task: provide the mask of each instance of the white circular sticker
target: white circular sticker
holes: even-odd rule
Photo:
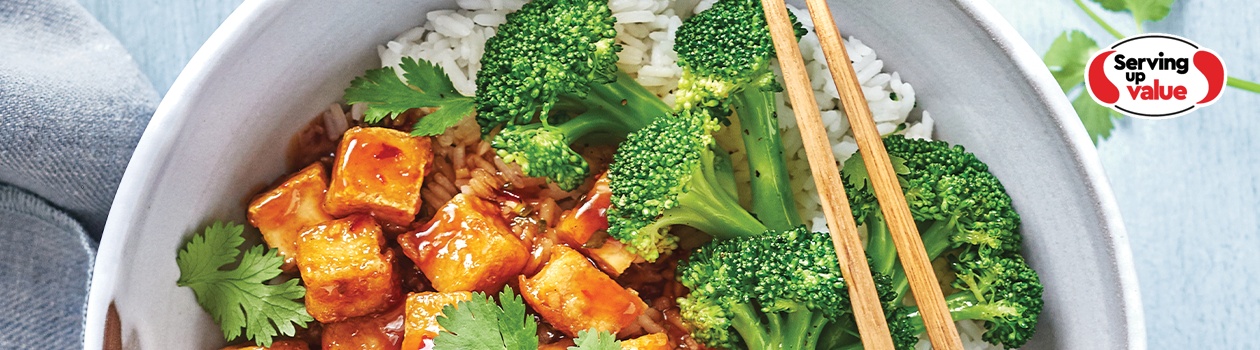
[[[1087,90],[1096,102],[1129,116],[1140,118],[1170,118],[1186,114],[1198,108],[1209,105],[1219,99],[1226,80],[1226,74],[1223,62],[1215,52],[1184,38],[1167,34],[1144,34],[1124,39],[1095,54],[1088,63],[1085,76]]]

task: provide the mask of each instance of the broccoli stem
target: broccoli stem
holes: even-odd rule
[[[661,99],[641,85],[622,70],[618,70],[617,79],[609,83],[592,85],[585,98],[564,97],[556,105],[557,110],[584,109],[582,113],[570,121],[594,119],[610,119],[619,122],[606,131],[614,136],[622,137],[647,125],[656,117],[667,114],[670,110]],[[571,140],[575,140],[586,134],[574,136]]]
[[[619,118],[612,118],[601,116],[594,116],[587,112],[580,116],[555,127],[564,135],[566,140],[570,143],[575,142],[588,135],[595,134],[605,134],[617,137],[622,137],[642,127],[635,122]]]
[[[779,339],[778,345],[780,349],[815,349],[817,345],[822,329],[828,321],[822,312],[815,312],[803,307],[801,307],[796,310],[792,311],[787,314],[787,321],[783,329],[784,331]]]
[[[802,220],[797,210],[790,182],[775,110],[774,92],[754,87],[749,87],[734,95],[734,108],[743,129],[742,137],[748,157],[749,167],[751,174],[752,214],[759,219],[770,229],[781,230],[790,229],[801,225]]]
[[[715,152],[714,168],[716,173],[717,184],[729,194],[733,198],[738,198],[738,190],[733,168],[733,162],[730,157],[730,154],[726,152]]]
[[[866,251],[871,262],[872,272],[888,275],[893,273],[898,263],[896,247],[885,222],[880,214],[870,214],[866,221],[866,229],[868,233],[868,243]]]
[[[945,298],[946,304],[950,311],[951,319],[955,321],[966,320],[992,320],[993,318],[990,308],[995,307],[991,305],[980,303],[972,293],[967,291],[963,291],[949,295]],[[915,334],[921,334],[927,331],[917,306],[910,306],[906,315],[909,319],[911,328]]]
[[[739,334],[747,349],[816,349],[822,330],[827,324],[827,320],[824,314],[812,311],[804,307],[794,308],[786,313],[772,312],[763,314],[754,306],[750,303],[738,303],[729,311],[733,316],[731,321],[733,327]]]
[[[698,174],[692,176],[686,192],[679,194],[677,200],[682,204],[665,211],[661,218],[642,229],[657,232],[675,225],[685,225],[701,230],[716,238],[726,239],[757,236],[767,231],[765,226],[740,206],[737,199],[721,185],[719,174],[714,169],[714,154],[710,152],[702,158]]]
[[[824,314],[818,313],[814,313],[811,318],[810,323],[807,325],[808,329],[805,340],[806,340],[805,344],[799,349],[816,349],[824,328],[830,323]]]
[[[933,222],[929,227],[920,234],[929,260],[934,260],[950,248],[950,237],[955,228],[952,220],[938,220]],[[896,294],[894,301],[895,305],[899,305],[903,302],[909,288],[908,283],[908,279],[903,269],[892,269],[889,274],[891,277],[893,290]]]
[[[767,340],[768,336],[761,324],[758,310],[748,303],[739,303],[731,306],[727,311],[732,315],[731,322],[732,326],[740,336],[745,345],[748,349],[767,349]]]
[[[856,343],[860,340],[855,321],[852,317],[846,317],[834,322],[827,323],[821,330],[816,349],[843,349],[852,344]]]

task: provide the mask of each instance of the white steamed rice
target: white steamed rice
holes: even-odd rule
[[[429,11],[423,25],[404,32],[395,39],[377,48],[383,66],[396,68],[403,57],[428,60],[443,68],[461,94],[475,94],[475,81],[486,40],[494,35],[497,26],[505,21],[505,15],[525,5],[526,0],[457,0],[458,9]],[[616,18],[617,42],[622,45],[618,66],[672,106],[674,89],[681,74],[673,48],[675,32],[685,17],[708,8],[714,0],[610,0],[609,6]],[[877,58],[874,50],[851,36],[845,43],[880,133],[893,133],[901,123],[907,126],[902,132],[910,137],[929,139],[935,122],[925,110],[914,120],[915,90],[895,72],[885,72],[883,62]],[[812,31],[814,25],[806,11],[789,5],[790,9],[810,32],[801,39],[800,47],[837,161],[841,163],[855,153],[857,149],[817,38]],[[793,187],[797,190],[798,209],[814,231],[827,232],[825,218],[820,207],[817,190],[812,180],[794,114],[781,93],[777,97],[779,121]],[[957,324],[965,348],[973,350],[998,349],[1003,348],[980,340],[984,330],[981,322],[963,321]],[[917,349],[931,349],[925,337],[920,339]],[[350,109],[353,116],[362,115],[361,105]],[[743,163],[742,154],[735,154],[732,159],[736,165]]]

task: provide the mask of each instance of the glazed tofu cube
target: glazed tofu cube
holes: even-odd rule
[[[307,289],[306,302],[308,312],[317,320],[324,323],[331,323],[387,310],[400,300],[401,287],[400,278],[395,269],[393,250],[384,249],[385,242],[381,229],[371,217],[364,215],[354,215],[313,226],[303,232],[299,240],[297,265]]]
[[[270,347],[257,346],[252,344],[225,347],[221,350],[309,350],[308,344],[304,341],[289,339],[291,340],[277,340],[272,343]]]
[[[608,237],[601,246],[594,248],[578,248],[582,253],[591,258],[597,265],[602,270],[611,276],[619,276],[634,262],[640,260],[640,257],[626,250],[624,244],[614,238]]]
[[[437,321],[438,316],[442,314],[443,308],[448,305],[454,305],[460,301],[469,300],[471,293],[463,292],[440,293],[434,292],[424,292],[422,293],[410,293],[407,298],[406,305],[405,333],[403,344],[403,350],[418,350],[428,347],[425,341],[430,341],[437,336],[441,329]]]
[[[531,278],[520,277],[520,287],[524,300],[540,315],[554,327],[569,336],[576,336],[578,331],[590,329],[615,333],[633,322],[648,307],[637,294],[620,286],[607,275],[596,268],[582,255],[573,249],[558,245],[541,271]]]
[[[621,348],[624,350],[669,350],[673,348],[671,344],[669,344],[669,337],[664,333],[654,333],[627,340],[621,342]]]
[[[284,269],[293,271],[297,250],[296,245],[301,232],[311,226],[334,219],[324,211],[323,206],[328,185],[328,176],[322,165],[315,163],[295,173],[278,186],[260,194],[250,203],[248,210],[248,221],[261,231],[264,240],[269,247],[277,248],[281,256],[285,258]]]
[[[605,174],[601,174],[590,191],[586,195],[577,207],[565,212],[557,222],[555,229],[558,238],[564,243],[573,247],[580,247],[587,244],[595,232],[606,230],[609,226],[606,214],[611,202],[611,193],[610,184]]]
[[[398,235],[398,241],[403,251],[429,279],[434,289],[441,292],[478,291],[493,293],[501,290],[507,281],[520,273],[528,259],[528,249],[512,232],[497,205],[474,196],[459,194],[446,203],[432,220],[416,231]]]
[[[414,219],[420,205],[420,192],[427,165],[432,159],[431,140],[427,137],[412,137],[407,133],[391,129],[370,127],[366,128],[355,127],[346,132],[337,150],[332,176],[324,206],[325,210],[333,216],[340,217],[355,213],[370,214],[382,222],[403,226],[410,224]]]
[[[383,313],[348,319],[343,321],[324,325],[321,336],[322,350],[374,349],[389,350],[399,350],[404,332],[404,306],[400,303],[398,306]]]

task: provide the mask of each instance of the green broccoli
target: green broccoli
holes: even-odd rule
[[[956,278],[952,285],[958,292],[946,296],[946,302],[953,320],[983,320],[987,329],[981,338],[990,343],[1003,345],[1007,348],[1017,348],[1024,345],[1031,337],[1043,304],[1041,297],[1043,289],[1036,273],[1018,255],[981,257],[969,262],[954,262],[952,267]],[[919,335],[927,332],[916,307],[890,302],[891,286],[887,277],[875,273],[878,288],[885,303],[885,311],[890,331],[893,336],[896,349],[905,350],[913,349]],[[818,349],[858,350],[862,348],[853,319],[850,317],[825,327]]]
[[[619,138],[644,126],[653,119],[669,112],[669,108],[657,97],[616,66],[620,46],[615,43],[614,19],[605,0],[534,0],[507,16],[507,21],[498,27],[497,34],[487,41],[476,81],[477,120],[485,133],[502,126],[502,130],[492,142],[498,155],[506,161],[517,163],[527,175],[549,178],[565,190],[577,187],[589,175],[589,167],[585,160],[568,146],[586,135],[605,134]]]
[[[810,232],[801,227],[784,231],[769,231],[762,235],[713,241],[700,248],[678,267],[677,280],[691,290],[690,294],[679,299],[680,313],[693,328],[692,335],[710,347],[760,349],[814,349],[827,324],[844,318],[851,310],[832,244],[827,234]]]
[[[914,219],[920,228],[925,248],[930,259],[946,256],[952,259],[953,287],[961,291],[946,297],[954,320],[984,320],[987,328],[984,340],[1011,348],[1022,346],[1031,337],[1042,307],[1042,287],[1036,274],[1019,255],[1019,219],[1003,186],[989,171],[985,164],[959,146],[951,146],[945,142],[911,139],[898,135],[884,137],[884,142],[898,174]],[[916,308],[904,306],[909,286],[904,271],[898,265],[896,251],[859,156],[855,156],[846,162],[843,176],[855,216],[867,228],[868,240],[866,251],[874,274],[890,276],[889,283],[881,286],[881,293],[890,293],[889,324],[895,337],[917,336],[925,331]],[[847,346],[841,341],[831,342],[829,348],[850,348],[861,346],[852,338]],[[855,328],[830,330],[856,334]]]
[[[899,135],[884,137],[884,144],[897,169],[911,213],[921,229],[922,240],[930,258],[935,258],[950,249],[962,249],[965,254],[999,254],[1018,251],[1020,240],[1018,232],[1019,219],[1003,186],[988,170],[988,166],[960,146],[952,146],[944,142],[912,139]],[[904,296],[908,285],[903,272],[894,269],[897,260],[895,247],[888,232],[860,156],[856,155],[846,161],[843,173],[854,216],[868,228],[868,252],[878,271],[893,276],[893,285],[898,295]]]
[[[740,206],[728,185],[732,178],[730,167],[724,167],[713,149],[717,146],[711,133],[719,127],[719,122],[706,109],[681,110],[671,116],[658,118],[642,129],[629,135],[616,152],[608,173],[613,200],[607,214],[610,235],[626,244],[628,250],[652,262],[676,248],[677,238],[668,232],[673,225],[688,225],[718,238],[757,236],[766,230],[765,226]]]
[[[741,123],[743,143],[747,151],[751,174],[751,212],[770,228],[787,229],[802,224],[792,196],[776,112],[775,93],[781,90],[771,66],[775,51],[761,5],[759,0],[723,0],[685,21],[677,31],[675,49],[683,73],[676,95],[675,108],[711,108],[718,117],[725,118],[732,108]],[[804,35],[806,30],[794,20],[797,37]]]

